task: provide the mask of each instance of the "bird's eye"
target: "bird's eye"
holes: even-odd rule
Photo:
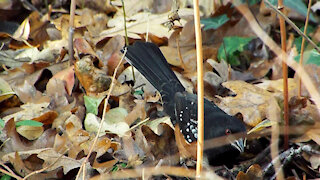
[[[225,132],[226,136],[227,135],[231,134],[231,130],[230,129],[226,129]]]

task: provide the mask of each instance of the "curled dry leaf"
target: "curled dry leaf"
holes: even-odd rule
[[[243,171],[239,172],[239,173],[236,178],[238,180],[251,180],[253,179],[258,180],[262,180],[263,178],[263,172],[261,168],[258,164],[255,164],[250,166],[246,173],[242,172]]]
[[[195,142],[191,143],[191,144],[186,141],[183,135],[180,131],[180,129],[178,125],[176,126],[175,127],[175,139],[177,144],[178,150],[179,148],[180,157],[185,158],[190,158],[197,159],[197,144]]]
[[[125,41],[123,36],[118,35],[116,36],[111,38],[104,46],[102,50],[101,59],[105,69],[108,71],[108,75],[112,75],[113,74],[115,69],[119,63],[123,55],[120,50],[122,50],[125,45]],[[124,70],[123,61],[118,70],[117,75]]]
[[[81,128],[80,128],[76,126],[71,122],[70,122],[66,124],[66,134],[68,137],[68,138],[73,144],[78,145],[88,140],[90,137],[89,133]]]
[[[95,67],[94,66],[92,60],[89,56],[85,56],[80,60],[75,63],[75,73],[77,76],[82,86],[83,86],[87,93],[97,93],[105,91],[110,88],[111,80],[112,82],[111,77],[107,76],[105,72]]]
[[[59,72],[52,77],[58,79],[59,79],[64,81],[65,83],[65,88],[68,94],[71,95],[75,80],[74,77],[74,66],[70,66],[70,67]]]
[[[1,83],[0,90],[0,102],[1,102],[13,96],[13,94],[15,94],[12,90],[10,86],[4,79],[0,78],[0,85]]]
[[[113,159],[115,160],[112,160],[104,162],[101,163],[96,160],[94,162],[92,166],[93,168],[97,170],[100,174],[105,172],[109,172],[118,161],[119,160]]]
[[[173,130],[174,128],[169,116],[166,116],[161,118],[155,119],[151,121],[146,122],[146,125],[156,134],[160,136],[163,132],[162,125],[159,124],[163,123],[169,125]]]
[[[266,112],[270,98],[275,100],[273,94],[265,90],[258,87],[242,81],[229,81],[222,84],[224,86],[237,94],[235,97],[223,97],[225,98],[220,97],[221,102],[218,106],[228,113],[234,115],[239,112],[243,115],[243,120],[246,124],[251,126],[255,126],[259,123],[266,118]]]
[[[208,59],[205,64],[205,66],[207,70],[204,74],[204,81],[208,83],[214,87],[218,88],[221,84],[223,82],[227,81],[228,79],[229,72],[228,71],[228,66],[226,62],[225,61],[221,61],[220,63],[217,62],[212,59]]]
[[[76,38],[74,41],[74,45],[76,49],[79,54],[88,54],[98,58],[99,60],[99,58],[88,42],[85,39],[81,38]]]
[[[125,117],[128,115],[127,110],[119,107],[118,108],[114,108],[109,110],[105,115],[105,120],[103,123],[100,135],[103,135],[105,131],[115,134],[121,137],[127,135],[129,131],[129,126],[125,121]],[[84,122],[86,130],[90,132],[97,132],[99,128],[100,122],[101,121],[98,117],[91,113],[88,113],[86,117]]]
[[[29,140],[34,140],[40,137],[44,131],[44,128],[42,127],[26,126],[20,126],[18,127],[17,128],[17,132],[22,136]]]

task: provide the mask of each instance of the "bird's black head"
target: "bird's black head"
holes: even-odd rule
[[[214,165],[227,164],[231,163],[240,153],[244,151],[245,142],[244,141],[244,137],[246,130],[244,123],[235,117],[228,115],[220,109],[213,109],[209,114],[205,114],[205,123],[204,130],[205,138],[204,147],[205,151],[204,152],[208,159],[210,165]]]

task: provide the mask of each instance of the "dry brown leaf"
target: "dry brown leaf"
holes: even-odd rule
[[[237,95],[234,97],[221,97],[221,103],[219,103],[219,107],[229,114],[234,115],[239,112],[243,115],[243,120],[246,124],[251,126],[255,126],[259,123],[266,118],[266,112],[268,105],[269,100],[274,97],[272,93],[258,87],[242,81],[230,81],[222,83],[222,85],[234,92]]]
[[[105,71],[103,71],[95,67],[94,66],[91,58],[87,56],[85,56],[85,57],[75,63],[75,73],[77,76],[82,86],[83,86],[87,93],[98,93],[108,90],[111,83],[111,77],[107,76]]]
[[[49,111],[50,111],[48,108],[49,103],[47,102],[37,104],[31,103],[24,104],[20,106],[22,109],[22,110],[16,113],[3,117],[4,120],[7,121],[12,118],[17,122],[18,121],[24,120],[28,120],[36,118],[40,116]]]
[[[118,35],[113,37],[104,45],[104,46],[102,50],[101,59],[104,66],[104,67],[102,68],[107,70],[109,75],[111,75],[113,74],[115,69],[117,66],[123,55],[120,50],[125,46],[125,41],[123,36]],[[122,63],[119,68],[117,74],[117,75],[124,70],[124,66],[123,63]]]
[[[240,172],[239,173],[236,178],[238,180],[251,180],[253,179],[258,180],[262,180],[263,178],[263,172],[261,168],[258,164],[255,164],[250,166],[246,173]]]
[[[169,31],[167,30],[169,29],[162,24],[168,21],[168,16],[170,12],[165,13],[161,14],[150,14],[146,12],[141,12],[130,17],[130,21],[127,24],[128,37],[131,38],[136,39],[140,39],[142,38],[138,35],[141,34],[145,34],[148,32],[158,37],[165,37],[169,38],[171,34],[174,31]],[[112,28],[102,31],[100,34],[101,37],[99,41],[104,39],[108,37],[112,37],[116,35],[120,35],[124,36],[123,18],[122,14],[121,16],[116,17],[108,21],[108,27]],[[189,15],[193,13],[191,9],[180,9],[179,12],[179,16],[182,17]],[[184,25],[186,21],[182,19],[181,21],[180,21],[182,25]]]
[[[1,83],[0,92],[0,102],[1,102],[5,100],[10,98],[11,97],[15,94],[12,90],[10,86],[4,79],[0,78],[0,85]]]
[[[17,83],[13,86],[12,87],[14,91],[22,102],[24,103],[33,102],[37,102],[42,96],[41,92],[36,89],[28,80],[23,81],[25,82],[19,84]]]
[[[45,125],[51,125],[55,119],[56,118],[58,117],[58,113],[55,111],[49,111],[45,113],[38,117],[31,119],[42,123]]]
[[[9,157],[11,164],[13,164],[14,168],[19,175],[23,177],[33,172],[30,168],[27,167],[28,163],[25,163],[26,160],[23,161],[19,155],[17,151],[15,154],[15,157]],[[52,171],[47,171],[43,173],[34,174],[34,175],[29,178],[31,179],[37,179],[54,178],[58,178],[58,173],[59,169],[55,169]]]
[[[74,77],[74,68],[75,67],[71,66],[70,67],[66,69],[59,72],[52,77],[55,78],[56,78],[64,81],[65,83],[65,88],[68,94],[71,95],[75,80]]]
[[[180,131],[180,129],[178,125],[176,125],[175,128],[175,138],[179,151],[181,157],[184,158],[190,158],[197,159],[197,144],[195,143],[191,143],[191,144],[186,141],[183,134]]]
[[[283,93],[283,79],[280,79],[276,80],[262,80],[262,83],[257,84],[256,86],[273,93],[276,97],[282,99]],[[297,95],[297,88],[298,88],[297,84],[294,79],[290,78],[288,78],[288,85],[289,99],[294,96]]]
[[[115,160],[112,160],[100,163],[95,160],[92,166],[95,169],[101,174],[105,172],[109,172],[118,161],[119,160],[113,159]]]
[[[44,161],[43,167],[50,167],[46,170],[51,171],[57,169],[60,167],[63,167],[63,171],[65,175],[66,174],[71,170],[80,167],[82,162],[80,161],[82,160],[78,160],[71,158],[67,157],[62,154],[58,153],[53,149],[48,149],[41,152],[36,156]],[[55,161],[58,159],[59,159],[57,162]],[[88,165],[87,163],[86,165]],[[55,162],[57,163],[54,163]]]
[[[83,14],[81,16],[81,24],[86,26],[91,37],[98,37],[101,31],[102,31],[105,29],[105,25],[106,25],[109,18],[106,13],[108,12],[98,13],[96,13],[98,12],[88,8],[84,8],[86,9],[82,9]],[[107,3],[104,4],[107,5]]]
[[[71,122],[70,122],[66,124],[66,134],[71,142],[76,145],[78,145],[88,140],[90,137],[89,133],[81,128],[77,127]]]
[[[30,23],[28,18],[24,20],[19,27],[15,32],[13,35],[13,38],[19,41],[25,41],[29,38],[30,32]]]
[[[127,112],[131,112],[136,105],[137,104],[133,101],[135,100],[134,96],[130,93],[126,93],[120,96],[119,97],[119,107],[123,108],[127,110]]]
[[[155,158],[157,161],[153,164],[157,164],[159,160],[162,160],[161,164],[164,165],[169,165],[176,164],[179,160],[178,152],[178,148],[177,148],[174,136],[174,130],[168,125],[163,123],[159,125],[162,126],[163,132],[159,135],[155,134],[148,126],[144,125],[140,128],[143,134],[146,139],[151,153]]]
[[[22,136],[29,140],[34,140],[40,137],[44,131],[44,128],[42,127],[26,126],[20,126],[18,127],[17,128],[17,132]]]

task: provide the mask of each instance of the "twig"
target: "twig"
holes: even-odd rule
[[[127,47],[129,44],[128,38],[127,35],[127,31],[126,20],[126,16],[125,9],[124,0],[121,0],[123,12],[124,21],[124,25],[125,37],[125,42]]]
[[[96,176],[92,178],[92,180],[109,179],[122,179],[137,178],[142,177],[143,174],[145,177],[166,174],[175,176],[186,177],[194,178],[195,176],[195,171],[191,169],[187,169],[182,167],[164,166],[160,166],[162,167],[149,167],[145,168],[127,169],[111,173],[109,173],[101,174],[100,176]]]
[[[19,180],[22,180],[22,178],[14,173],[9,167],[4,164],[5,163],[0,162],[0,166],[2,166],[7,170],[5,170],[1,168],[0,167],[0,172],[1,172],[10,176]]]
[[[293,22],[280,11],[275,7],[267,0],[264,0],[265,3],[278,14],[283,17],[288,24],[300,35],[306,39],[320,54],[320,49],[308,36],[304,35],[304,34]]]
[[[78,180],[81,172],[85,164],[88,160],[92,152],[94,147],[98,140],[99,135],[102,128],[103,123],[105,120],[105,115],[108,102],[109,99],[113,90],[114,85],[115,81],[115,78],[118,70],[124,58],[127,51],[127,48],[125,48],[123,55],[117,66],[114,71],[110,88],[110,90],[105,100],[104,105],[102,117],[102,119],[100,123],[99,128],[98,130],[95,138],[93,144],[92,144],[87,156],[86,157],[86,158],[81,165],[81,166],[76,177],[76,180]]]
[[[130,45],[129,44],[127,33],[126,18],[125,7],[124,0],[121,0],[122,4],[123,11],[124,23],[125,37],[125,41],[126,47]],[[132,70],[133,81],[135,84],[136,80],[135,77],[134,68],[135,67],[131,66]]]
[[[307,30],[309,19],[310,12],[312,0],[309,0],[308,6],[307,15],[304,28],[304,32],[303,32],[306,37],[307,35]],[[300,54],[300,58],[299,62],[300,66],[303,66],[304,49],[305,43],[305,39],[303,35],[302,40]],[[301,97],[301,79],[302,78],[298,77],[299,81],[298,88],[298,96]]]
[[[284,148],[285,150],[288,149],[288,144],[289,138],[288,134],[289,134],[288,130],[289,125],[288,110],[289,112],[288,103],[288,68],[287,66],[285,57],[282,57],[282,65],[283,85],[283,95],[284,99],[283,104],[285,128],[284,129],[285,134],[284,135]],[[279,19],[280,28],[281,40],[281,47],[283,52],[286,52],[286,31],[285,22],[283,18],[283,17],[280,16]],[[284,10],[283,0],[278,0],[278,7],[283,14],[285,9]]]
[[[183,61],[183,58],[182,58],[180,46],[179,39],[180,36],[178,34],[178,37],[176,39],[177,49],[178,55],[180,62],[181,66],[184,70],[185,72],[187,70],[185,65]]]
[[[203,63],[202,44],[202,40],[200,23],[199,6],[199,0],[195,0],[193,1],[194,11],[194,19],[195,29],[196,39],[197,61],[197,82],[198,104],[198,129],[197,150],[197,157],[196,174],[197,178],[200,178],[201,170],[202,170],[203,152],[204,130],[204,96],[203,75]]]
[[[150,118],[148,118],[144,119],[143,121],[141,121],[135,125],[131,127],[128,131],[130,131],[134,129],[144,123],[150,120]]]
[[[69,33],[68,46],[69,60],[69,64],[71,67],[74,63],[74,55],[73,42],[74,26],[74,19],[76,4],[76,0],[71,0],[70,11],[69,28]]]
[[[0,165],[4,167],[7,171],[8,172],[15,175],[15,174],[8,166],[1,162],[0,161]],[[9,173],[9,175],[10,175],[10,174]]]

